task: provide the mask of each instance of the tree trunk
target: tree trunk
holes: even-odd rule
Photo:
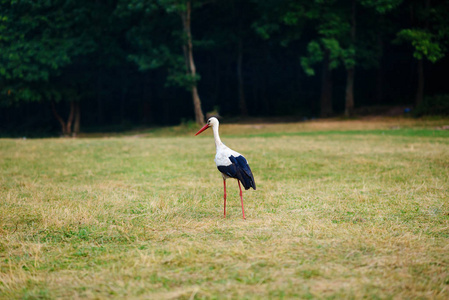
[[[75,105],[74,101],[71,101],[70,104],[70,111],[66,126],[66,135],[69,136],[72,134],[72,127],[74,116]]]
[[[56,119],[57,119],[61,126],[62,134],[65,135],[66,135],[66,125],[64,121],[60,115],[58,113],[56,109],[55,103],[52,100],[51,105],[52,111]]]
[[[220,67],[220,60],[216,58],[215,57],[214,65],[215,63],[214,70],[215,81],[214,84],[214,95],[215,103],[219,103],[221,102],[220,95],[221,94],[220,92],[222,84],[221,80],[222,80],[221,76],[222,74],[222,70]]]
[[[239,102],[240,112],[242,116],[247,116],[248,114],[245,96],[244,91],[243,77],[242,70],[243,50],[243,44],[242,39],[243,38],[239,37],[238,47],[237,64],[237,75],[239,86]]]
[[[380,50],[379,57],[378,56],[379,62],[379,63],[376,75],[376,95],[375,100],[377,105],[380,105],[383,101],[384,80],[383,63],[384,43],[382,33],[379,26],[379,30],[377,33],[377,43]],[[382,25],[384,22],[384,15],[381,15],[379,21]]]
[[[200,96],[199,98],[197,87],[195,84],[192,88],[192,95],[194,106],[195,114],[195,118],[196,122],[200,125],[204,125],[204,116],[202,112],[201,105]]]
[[[345,117],[349,117],[353,115],[354,107],[354,84],[355,62],[351,63],[353,64],[346,68],[347,70],[346,94],[345,113]],[[351,23],[351,36],[352,46],[355,47],[356,33],[356,1],[352,0]],[[355,56],[353,59],[355,60]]]
[[[420,105],[423,101],[424,93],[424,60],[419,58],[418,63],[418,85],[416,95],[415,104],[416,106]],[[426,0],[425,7],[425,11],[429,12],[430,8],[430,0]],[[429,18],[427,18],[425,22],[425,27],[426,31],[429,27]]]
[[[383,100],[383,70],[381,65],[380,65],[377,71],[376,76],[376,104],[378,105],[382,104]]]
[[[54,115],[61,125],[62,134],[67,137],[71,135],[72,131],[72,126],[75,113],[75,102],[71,100],[70,105],[70,112],[66,123],[57,111],[54,102],[51,102],[51,104],[52,110]]]
[[[322,118],[330,117],[333,113],[332,102],[332,91],[333,87],[332,76],[330,68],[330,64],[329,51],[326,51],[324,60],[323,61],[322,77],[321,88],[321,98],[320,102],[321,106],[321,110],[320,114]]]
[[[183,48],[186,62],[187,70],[187,74],[191,76],[193,81],[191,86],[192,96],[194,107],[196,124],[197,123],[200,125],[204,125],[204,116],[201,107],[201,103],[197,88],[197,83],[194,81],[196,76],[196,68],[193,57],[193,50],[191,30],[191,1],[189,0],[186,4],[186,11],[181,12],[181,16],[183,23],[183,29],[186,36],[186,43]]]
[[[79,134],[80,130],[80,103],[81,102],[77,101],[75,103],[75,119],[74,124],[73,137],[75,137]]]
[[[354,107],[354,97],[353,93],[354,83],[354,67],[350,67],[352,68],[347,69],[347,74],[346,91],[345,112],[345,117],[349,117],[353,115]]]
[[[261,71],[259,85],[260,83],[260,90],[259,88],[260,95],[262,99],[261,99],[264,105],[266,115],[270,115],[272,112],[270,102],[270,100],[267,95],[267,88],[269,80],[268,75],[266,74],[270,74],[269,70],[264,66]],[[265,44],[264,51],[264,57],[270,57],[270,49],[267,44],[266,46]]]
[[[418,85],[416,94],[415,105],[417,106],[422,103],[423,99],[424,91],[424,66],[423,59],[419,59],[418,62]]]
[[[123,86],[121,90],[120,103],[120,115],[121,123],[124,124],[125,122],[125,107],[126,97],[127,89],[124,87]]]
[[[151,83],[151,79],[149,73],[150,72],[146,72],[143,78],[142,101],[142,119],[144,124],[148,124],[152,122],[153,121],[152,110],[152,105],[151,101],[152,97]]]
[[[97,84],[97,121],[99,125],[102,125],[103,121],[103,111],[102,92],[102,80],[101,73],[102,72],[98,71]]]

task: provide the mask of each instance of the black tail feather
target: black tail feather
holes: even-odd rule
[[[256,185],[251,170],[248,175],[246,172],[240,172],[238,178],[246,190],[253,188],[255,191],[256,189]]]

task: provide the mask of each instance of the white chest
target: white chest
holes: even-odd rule
[[[217,147],[216,151],[215,162],[217,166],[228,166],[232,164],[232,163],[229,158],[231,155],[235,157],[237,157],[241,155],[241,154],[229,148],[223,144],[218,147]]]

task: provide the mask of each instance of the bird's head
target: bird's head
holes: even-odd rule
[[[217,118],[213,117],[210,117],[207,122],[195,135],[195,136],[206,130],[207,128],[211,127],[218,126],[219,122]]]

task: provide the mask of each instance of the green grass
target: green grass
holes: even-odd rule
[[[244,192],[246,220],[242,220],[237,182],[228,180],[228,216],[222,219],[222,179],[213,162],[215,151],[211,131],[194,138],[191,128],[177,128],[105,138],[0,140],[0,299],[102,298],[207,299],[331,298],[335,299],[392,298],[449,299],[449,134],[434,128],[448,122],[440,119],[436,123],[401,119],[397,120],[312,122],[305,124],[222,125],[222,141],[247,157],[253,170],[258,189]]]

